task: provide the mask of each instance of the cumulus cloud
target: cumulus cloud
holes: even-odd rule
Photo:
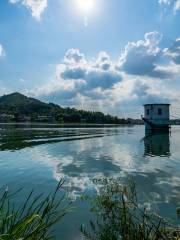
[[[5,55],[5,51],[2,45],[0,43],[0,57],[4,56]]]
[[[1,80],[0,82],[0,96],[4,95],[5,94],[9,94],[11,91],[11,89],[9,89],[5,86],[4,85],[4,84]]]
[[[167,6],[171,7],[172,5],[172,8],[175,15],[177,11],[180,10],[180,0],[159,0],[159,4],[164,5],[162,6]]]
[[[71,49],[66,52],[63,64],[59,64],[57,67],[56,73],[56,77],[59,79],[66,80],[77,80],[81,84],[76,83],[81,91],[85,92],[87,90],[98,88],[98,87],[104,89],[110,88],[116,83],[120,81],[121,81],[121,76],[120,72],[116,70],[113,64],[111,64],[110,58],[107,53],[104,52],[99,54],[97,61],[87,61],[84,54],[82,53],[77,49]],[[108,63],[108,68],[107,66]]]
[[[162,80],[153,79],[149,77],[144,77],[142,78],[138,76],[134,77],[136,76],[125,75],[123,81],[116,86],[111,93],[113,97],[113,102],[115,102],[116,106],[135,106],[140,106],[148,102],[164,101],[168,101],[169,99],[169,92],[164,89],[165,87],[162,81]],[[164,92],[163,96],[162,93],[162,89]]]
[[[29,9],[33,17],[37,19],[37,20],[41,20],[42,13],[43,13],[47,6],[47,0],[9,0],[11,4],[21,3],[23,5],[28,9]]]
[[[44,85],[33,90],[29,94],[40,98],[47,101],[56,102],[62,105],[92,110],[99,110],[117,115],[121,115],[121,111],[124,107],[124,112],[128,113],[128,108],[134,108],[132,111],[145,103],[163,101],[161,102],[177,101],[180,86],[172,90],[172,81],[177,81],[180,72],[180,68],[178,55],[179,51],[179,39],[176,40],[172,47],[165,49],[161,49],[159,45],[162,38],[161,34],[157,32],[145,33],[144,39],[136,42],[131,42],[126,45],[124,51],[117,60],[112,61],[108,53],[104,51],[100,52],[96,58],[89,59],[78,49],[70,49],[66,52],[63,61],[56,65],[56,71],[51,81]]]
[[[25,79],[24,78],[20,78],[19,81],[21,83],[25,83]]]
[[[170,5],[172,1],[173,0],[159,0],[160,5],[161,4],[165,4]]]
[[[34,96],[39,96],[45,99],[49,99],[52,95],[55,100],[59,102],[63,105],[71,105],[75,106],[82,105],[82,102],[89,106],[95,104],[91,101],[96,101],[96,106],[98,106],[98,100],[100,105],[100,101],[111,91],[116,84],[122,81],[121,72],[117,70],[114,63],[110,59],[109,55],[105,52],[99,52],[97,59],[87,60],[85,54],[81,53],[78,49],[69,49],[65,54],[65,56],[62,62],[56,66],[56,71],[54,79],[45,85],[41,87],[36,89],[32,92]]]
[[[64,58],[65,63],[71,64],[80,63],[86,62],[85,59],[85,55],[82,53],[80,53],[79,49],[71,49],[67,50],[67,51]]]
[[[102,52],[100,52],[98,58],[96,62],[98,67],[99,67],[104,70],[106,70],[110,69],[111,65],[112,65],[111,63],[110,56],[104,51]]]
[[[175,13],[176,11],[180,10],[180,0],[177,0],[175,3],[174,8]]]
[[[145,75],[155,77],[166,77],[163,72],[158,72],[156,71],[156,67],[159,62],[162,52],[158,46],[162,38],[162,34],[159,33],[155,31],[154,32],[146,33],[145,36],[144,40],[140,40],[136,42],[129,42],[125,47],[125,49],[120,58],[118,68],[123,71],[129,74],[140,75]]]
[[[132,92],[136,97],[136,99],[139,103],[144,104],[148,102],[162,102],[160,101],[166,102],[168,103],[170,99],[169,93],[166,90],[163,95],[161,93],[164,87],[163,86],[162,82],[160,81],[156,83],[152,83],[155,85],[153,87],[151,86],[152,82],[149,79],[149,83],[147,79],[147,81],[143,81],[139,79],[135,82]]]
[[[164,50],[165,55],[171,58],[175,64],[180,64],[180,38],[179,38],[177,39],[176,39],[172,46],[173,47],[168,48]]]

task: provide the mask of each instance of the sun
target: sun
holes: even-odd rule
[[[95,1],[97,0],[76,0],[77,7],[79,12],[83,14],[87,15],[91,13],[95,7]]]

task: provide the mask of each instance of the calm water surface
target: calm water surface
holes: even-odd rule
[[[0,124],[0,184],[6,186],[11,190],[16,190],[21,187],[25,188],[18,200],[20,202],[27,192],[33,189],[38,192],[49,192],[55,187],[58,181],[63,177],[66,181],[65,186],[74,202],[76,209],[73,213],[65,217],[61,223],[56,228],[56,239],[67,240],[77,240],[81,239],[79,228],[82,223],[88,223],[90,216],[87,205],[81,202],[79,198],[82,194],[94,192],[95,187],[93,183],[93,178],[108,177],[118,177],[125,181],[132,176],[137,184],[140,198],[159,213],[168,218],[173,222],[177,222],[176,215],[176,208],[180,206],[180,126],[172,127],[170,133],[161,133],[150,135],[145,135],[144,126],[126,127],[84,128],[59,128],[56,126],[48,126],[8,125]]]

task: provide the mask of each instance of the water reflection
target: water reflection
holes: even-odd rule
[[[104,136],[112,135],[113,134],[117,134],[115,130],[113,133],[107,129],[99,128],[100,129],[86,128],[82,129],[64,128],[38,128],[23,128],[19,126],[11,126],[10,124],[10,128],[4,129],[0,129],[0,151],[8,151],[8,150],[12,151],[19,150],[30,147],[34,147],[40,145],[52,144],[69,141],[79,140],[83,140],[93,138],[100,138]]]
[[[171,137],[169,132],[147,132],[144,136],[144,127],[140,126],[131,127],[107,128],[51,128],[47,126],[40,127],[36,126],[30,128],[22,127],[16,128],[12,127],[0,128],[0,178],[1,184],[8,184],[15,189],[22,186],[26,187],[29,191],[36,188],[46,192],[48,186],[52,189],[60,178],[64,178],[66,180],[64,187],[69,190],[70,196],[76,199],[75,204],[79,206],[79,210],[74,213],[74,222],[71,217],[67,219],[67,224],[62,223],[62,229],[68,229],[63,231],[63,237],[58,235],[57,239],[75,240],[80,239],[78,229],[81,223],[88,219],[86,210],[82,209],[82,203],[78,203],[80,195],[89,192],[93,192],[97,190],[97,186],[93,184],[93,178],[116,177],[124,181],[132,176],[138,187],[142,201],[147,202],[151,201],[151,207],[156,207],[166,216],[173,218],[176,212],[176,208],[180,203],[180,163],[179,159],[180,151],[179,147],[180,141],[180,127],[173,127]],[[76,230],[71,229],[76,223]],[[74,238],[75,230],[78,237]],[[82,212],[84,217],[80,219]]]
[[[167,156],[169,157],[171,155],[170,150],[170,134],[169,130],[165,131],[159,131],[155,130],[157,131],[145,131],[144,144],[144,155],[147,156],[159,156],[164,157],[162,156]]]

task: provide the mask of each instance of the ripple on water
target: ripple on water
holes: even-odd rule
[[[175,219],[175,209],[180,203],[180,196],[179,192],[180,180],[180,127],[173,127],[170,134],[159,133],[151,135],[145,135],[143,126],[110,128],[65,128],[39,127],[37,126],[32,128],[7,126],[0,130],[0,180],[2,185],[8,184],[12,189],[16,189],[21,186],[25,187],[26,191],[30,191],[33,187],[38,191],[42,191],[47,192],[53,188],[59,179],[63,178],[66,180],[65,187],[70,193],[71,197],[75,200],[75,204],[81,208],[78,212],[74,213],[73,217],[65,221],[61,232],[65,239],[70,240],[75,240],[78,236],[78,228],[73,230],[69,228],[68,221],[77,226],[88,219],[88,212],[79,202],[78,197],[85,192],[91,192],[95,191],[97,187],[93,181],[94,178],[113,177],[119,177],[122,181],[126,181],[131,176],[137,184],[142,199],[148,203],[148,199],[152,199],[149,207],[156,208],[164,215]],[[75,232],[69,235],[70,230]],[[72,238],[73,234],[76,238]]]

